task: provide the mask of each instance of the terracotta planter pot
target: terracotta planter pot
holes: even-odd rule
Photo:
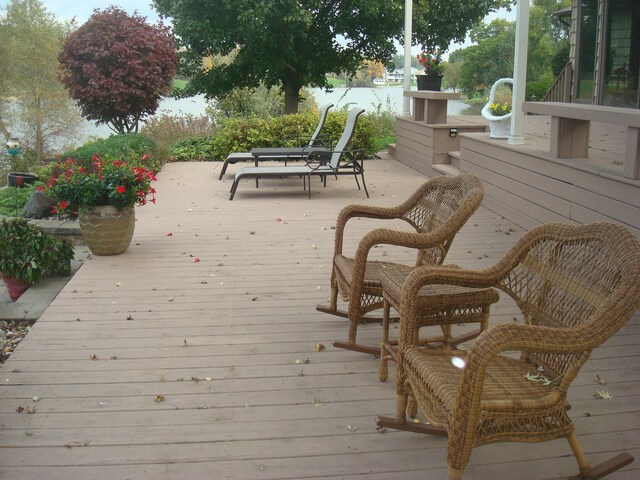
[[[441,87],[442,83],[443,75],[416,75],[417,87],[418,90],[441,91]]]
[[[2,278],[7,288],[10,297],[12,301],[16,301],[31,285],[31,284],[15,278],[2,274]]]
[[[127,250],[131,242],[133,236],[135,225],[135,213],[133,208],[123,210],[119,210],[115,207],[111,206],[95,206],[80,212],[78,218],[81,231],[85,242],[93,254],[103,256],[121,254]]]

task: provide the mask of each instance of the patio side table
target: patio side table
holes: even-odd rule
[[[499,296],[496,290],[492,288],[469,288],[450,285],[426,285],[419,292],[417,302],[420,319],[418,323],[418,328],[430,326],[441,326],[443,336],[418,338],[420,344],[427,348],[434,343],[440,343],[443,348],[448,348],[472,339],[488,328],[490,306],[499,300]],[[390,306],[400,312],[400,307],[402,287],[407,275],[406,270],[390,268],[382,272],[382,281],[384,305],[383,314],[383,338],[381,344],[381,356],[379,372],[379,381],[386,381],[388,377],[388,360],[396,361],[397,341],[389,338]],[[451,325],[479,323],[480,328],[461,336],[453,338],[451,334]]]

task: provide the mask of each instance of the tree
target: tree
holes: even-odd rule
[[[366,69],[367,75],[372,82],[376,78],[383,78],[385,69],[383,64],[380,62],[369,60],[364,60],[363,65]]]
[[[176,69],[176,54],[173,40],[169,29],[161,24],[153,25],[146,24],[146,18],[135,13],[130,16],[118,7],[112,6],[102,11],[96,10],[86,23],[68,37],[59,58],[62,81],[81,109],[83,116],[100,124],[106,124],[114,131],[120,133],[137,132],[140,121],[157,110],[161,98],[170,92]]]
[[[285,93],[285,113],[296,113],[301,86],[330,87],[325,76],[329,72],[355,74],[365,58],[389,65],[396,50],[393,40],[402,38],[404,7],[404,0],[153,0],[160,15],[172,18],[175,33],[184,49],[179,67],[180,73],[192,79],[183,94],[203,93],[208,97],[215,97],[235,87],[254,87],[263,82],[267,87],[280,86]],[[451,14],[447,17],[435,17],[441,10],[416,7],[418,12],[415,41],[428,41],[438,45],[448,45],[450,40],[461,37],[471,25],[478,21],[489,11],[509,2],[505,0],[459,0],[451,3],[462,6],[457,12],[445,5],[452,0],[434,0],[426,3],[435,3]],[[227,56],[234,52],[235,56],[230,61],[214,63],[210,68],[204,68],[202,59],[218,55]],[[437,23],[437,29],[430,28],[428,35],[423,26]]]
[[[0,18],[0,65],[0,129],[6,140],[11,134],[20,136],[21,144],[35,153],[36,160],[41,160],[54,145],[58,146],[75,139],[81,122],[81,118],[61,83],[57,79],[57,56],[61,48],[62,40],[72,26],[57,21],[53,15],[48,12],[40,0],[11,0],[6,8],[6,14]]]
[[[445,62],[444,76],[443,81],[446,88],[450,88],[455,92],[459,89],[460,85],[461,70],[463,62]]]

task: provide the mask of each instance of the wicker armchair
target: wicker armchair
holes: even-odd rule
[[[384,244],[417,249],[417,258],[414,266],[405,266],[407,273],[417,265],[441,265],[456,234],[468,219],[479,207],[483,197],[483,190],[479,179],[473,175],[468,174],[455,177],[436,177],[426,182],[408,200],[396,207],[389,208],[355,205],[346,206],[339,214],[336,225],[335,246],[332,272],[330,306],[317,305],[317,310],[335,315],[349,318],[348,342],[333,342],[334,346],[376,355],[380,354],[380,347],[356,344],[358,324],[369,321],[381,321],[381,318],[373,318],[365,315],[383,306],[381,272],[388,267],[401,268],[398,264],[368,260],[369,252],[374,246]],[[411,232],[380,228],[370,232],[361,239],[354,259],[342,255],[344,230],[348,220],[359,217],[377,219],[401,219],[413,227],[416,232]],[[337,308],[338,292],[343,300],[348,301],[348,312]]]
[[[537,442],[567,437],[579,467],[581,478],[599,478],[633,461],[632,457],[626,452],[596,467],[590,467],[578,443],[573,424],[567,413],[567,390],[592,351],[622,327],[640,305],[640,242],[620,225],[600,223],[580,227],[558,224],[542,225],[525,234],[497,264],[484,271],[470,271],[433,267],[420,268],[411,273],[403,287],[401,304],[400,343],[397,355],[397,410],[395,419],[378,417],[378,425],[425,433],[448,434],[449,480],[460,479],[474,447],[501,441]],[[521,309],[525,324],[502,324],[483,332],[466,352],[458,350],[426,350],[416,347],[417,335],[412,325],[417,319],[414,299],[422,287],[430,284],[444,284],[471,287],[495,287],[509,294]],[[413,423],[406,420],[406,412],[415,413],[415,403],[431,425]],[[520,352],[519,357],[502,355],[505,351]]]

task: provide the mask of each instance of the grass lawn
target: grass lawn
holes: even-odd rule
[[[188,82],[187,80],[175,79],[173,81],[173,87],[177,89],[181,90],[185,88]]]

